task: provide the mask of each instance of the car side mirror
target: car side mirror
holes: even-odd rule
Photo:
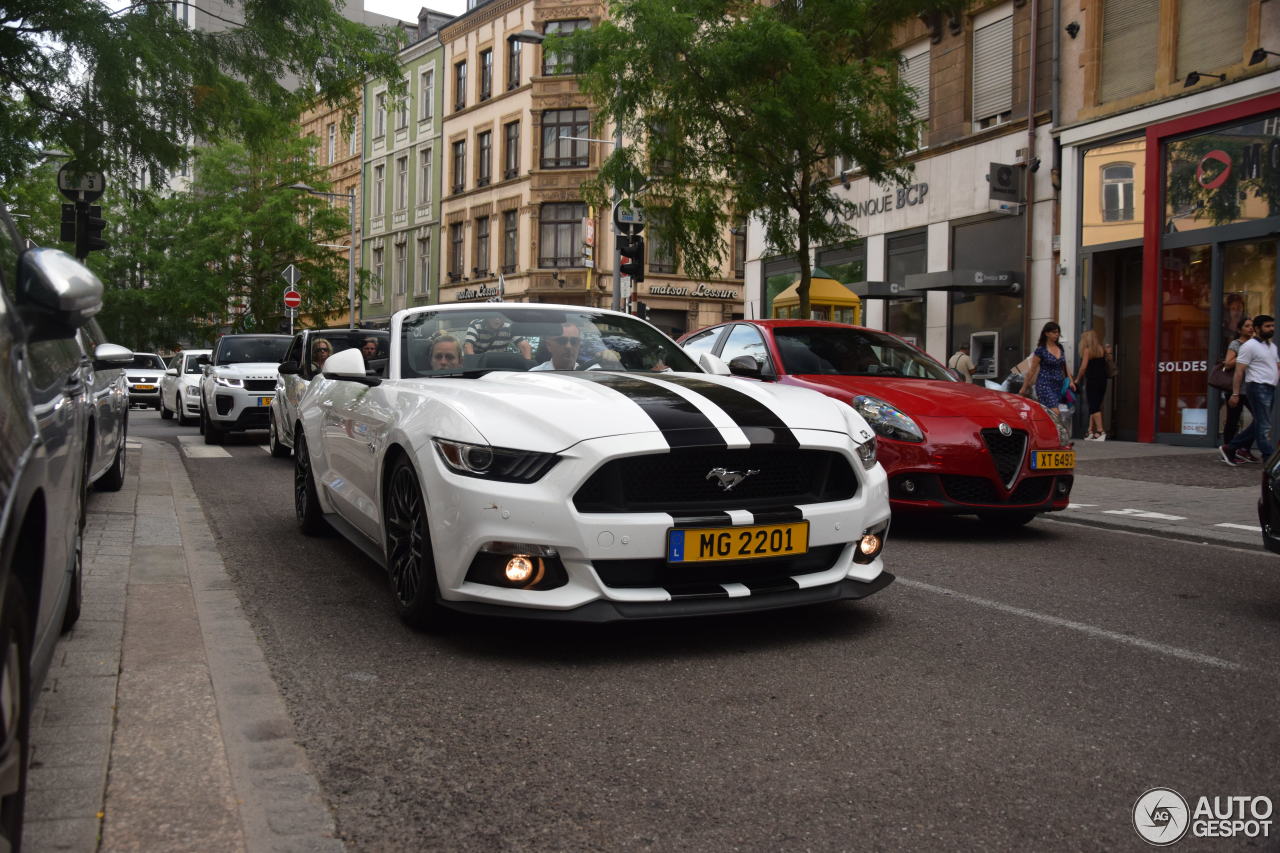
[[[279,375],[296,375],[301,373],[301,365],[293,361],[287,361],[280,364],[278,368]]]
[[[17,275],[17,303],[30,329],[27,339],[32,342],[73,338],[78,330],[102,309],[103,284],[88,268],[62,250],[48,248],[32,248],[19,256]]]
[[[169,368],[165,370],[165,375],[169,376],[173,376],[175,377],[179,375],[179,372],[177,368]]]
[[[369,386],[375,386],[381,383],[381,378],[368,376],[364,358],[360,350],[351,348],[332,355],[325,361],[323,369],[324,378],[334,380],[353,381]]]
[[[735,357],[728,362],[728,370],[732,375],[758,379],[764,378],[761,366],[752,356],[745,355]]]
[[[711,353],[703,352],[697,358],[697,363],[705,372],[717,375],[730,375],[730,369],[721,359]]]
[[[95,370],[104,370],[121,369],[134,359],[133,352],[122,346],[109,343],[103,343],[95,348],[93,355],[93,366]]]

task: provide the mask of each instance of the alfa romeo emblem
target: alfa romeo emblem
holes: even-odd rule
[[[1003,436],[1009,437],[1012,433],[1012,429],[1008,423],[1002,422],[998,426],[999,431]]]
[[[718,467],[710,470],[704,479],[715,479],[722,490],[726,492],[731,490],[750,476],[760,473],[759,469],[752,469],[745,471],[734,471]]]

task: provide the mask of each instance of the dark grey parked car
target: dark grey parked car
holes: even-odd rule
[[[0,532],[0,590],[4,599],[0,611],[0,848],[14,849],[20,845],[27,770],[28,732],[32,703],[47,672],[60,631],[68,629],[80,615],[85,491],[93,458],[87,447],[89,421],[94,417],[90,395],[91,367],[86,362],[77,333],[101,307],[102,284],[90,271],[68,255],[56,249],[25,248],[11,219],[0,205]]]

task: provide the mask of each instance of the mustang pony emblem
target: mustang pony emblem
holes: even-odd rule
[[[727,492],[731,490],[750,476],[760,473],[758,469],[753,469],[745,471],[731,471],[721,467],[717,467],[710,470],[704,479],[716,479],[721,489]]]

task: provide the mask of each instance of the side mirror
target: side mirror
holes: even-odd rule
[[[746,355],[742,355],[731,359],[728,364],[728,370],[732,375],[758,379],[762,379],[763,377],[761,366],[752,356]]]
[[[704,352],[699,355],[697,359],[697,363],[705,372],[717,375],[730,375],[730,369],[722,360],[713,354]]]
[[[301,367],[297,362],[291,361],[287,361],[280,364],[278,368],[278,373],[281,375],[296,375],[301,373]]]
[[[165,370],[165,375],[175,377],[179,375],[179,372],[177,368],[169,368]]]
[[[122,346],[109,343],[104,343],[95,348],[93,355],[93,366],[95,370],[106,370],[121,369],[130,363],[134,357],[132,351]]]
[[[28,340],[36,341],[73,338],[77,331],[102,309],[103,284],[88,268],[62,250],[49,248],[32,248],[19,256],[17,275],[17,304],[30,328]]]
[[[325,379],[353,381],[369,386],[374,386],[380,384],[382,379],[368,376],[364,359],[360,350],[351,348],[332,355],[324,362],[323,375]]]

